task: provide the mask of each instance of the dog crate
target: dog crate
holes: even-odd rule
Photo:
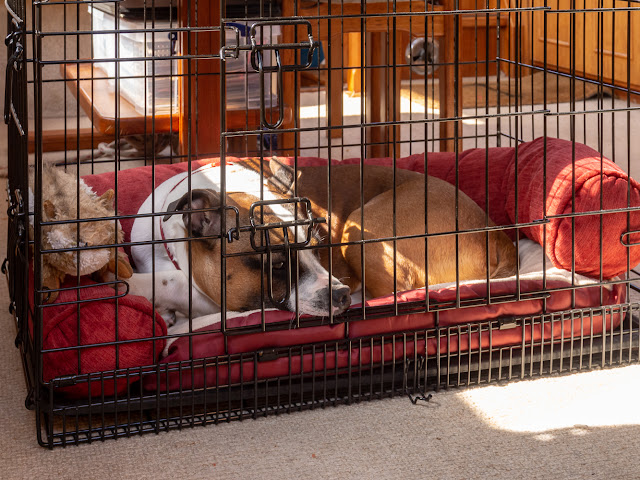
[[[329,0],[280,2],[276,0],[133,0],[41,1],[7,0],[5,116],[8,132],[8,226],[6,272],[26,383],[26,407],[34,411],[39,444],[52,447],[397,396],[419,402],[441,389],[568,373],[636,362],[640,353],[635,267],[640,261],[640,166],[635,164],[640,148],[634,127],[639,119],[637,1],[547,0]],[[428,272],[438,261],[453,260],[456,272],[451,282],[406,289],[402,242],[417,240],[423,251],[445,236],[456,248],[422,266]],[[376,224],[359,217],[362,233],[384,226],[392,233],[344,238],[326,226],[367,205],[369,188],[382,186],[390,214]],[[462,279],[465,262],[476,262],[489,272],[491,234],[508,234],[518,253],[515,274],[503,279]],[[450,230],[433,231],[428,220],[444,214],[430,208],[426,174],[455,185]],[[364,293],[334,298],[333,280],[349,283],[335,266],[343,246],[357,249]],[[316,287],[327,292],[326,313],[305,311],[304,262],[317,262]],[[384,274],[365,267],[384,256],[394,285],[388,295],[372,299],[366,292]],[[465,228],[457,214],[466,194],[486,212],[479,227]],[[218,185],[220,206],[196,204],[203,175]],[[418,172],[424,184],[410,203],[400,197],[406,171]],[[195,219],[216,211],[220,220],[215,232],[195,232]],[[482,236],[486,254],[473,256],[462,248],[468,235]],[[182,275],[185,290],[167,288],[167,270]],[[187,195],[178,215],[169,200],[179,190]],[[203,275],[214,276],[215,295],[203,293]],[[183,222],[182,235],[172,236],[167,222]],[[250,186],[236,176],[248,170],[258,181]],[[418,234],[401,231],[407,221],[418,228]],[[240,208],[232,192],[247,196]],[[346,167],[358,173],[346,183]],[[217,303],[221,313],[200,306]]]

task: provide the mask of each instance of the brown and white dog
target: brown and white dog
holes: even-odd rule
[[[284,308],[304,314],[322,316],[343,313],[351,304],[350,294],[361,286],[360,246],[332,247],[331,276],[329,270],[329,248],[301,249],[294,256],[298,264],[291,264],[291,281],[299,280],[285,299],[288,272],[284,250],[271,254],[271,270],[273,274],[273,298],[284,299],[281,305],[273,305],[266,294],[267,255],[242,253],[252,252],[248,232],[232,242],[219,238],[221,219],[220,167],[205,166],[191,172],[178,175],[161,184],[140,208],[139,214],[155,214],[135,220],[131,235],[133,242],[155,241],[155,245],[141,244],[131,247],[138,273],[129,280],[130,291],[153,300],[165,319],[189,315],[193,318],[219,312],[222,305],[228,311],[245,311],[263,308]],[[356,165],[333,166],[330,200],[326,167],[302,167],[295,177],[293,170],[274,159],[267,165],[249,161],[225,166],[226,205],[237,208],[241,225],[249,225],[249,208],[257,200],[276,200],[295,196],[310,198],[314,216],[325,217],[331,223],[318,225],[318,232],[325,242],[360,241],[359,208],[364,203],[365,239],[386,237],[391,223],[393,176],[390,167],[370,166],[364,168],[361,191],[360,167]],[[398,235],[424,234],[424,176],[415,172],[396,170]],[[429,233],[455,231],[455,217],[450,210],[455,203],[455,187],[430,177],[428,185]],[[428,284],[456,281],[455,235],[444,241],[429,239]],[[458,257],[458,279],[484,278],[486,274],[486,233],[460,235],[459,248],[471,252]],[[386,259],[381,263],[379,249],[389,249],[387,242],[365,247],[367,290],[375,296],[393,293],[393,268]],[[515,273],[516,255],[514,246],[502,232],[491,232],[489,241],[490,277],[507,276]],[[398,257],[408,260],[398,268],[398,290],[425,286],[424,254],[411,255],[416,246],[398,243]],[[458,195],[459,229],[480,228],[486,225],[486,214],[461,191]],[[282,205],[272,204],[265,208],[263,222],[276,223],[294,220],[294,212]],[[235,213],[226,209],[227,230],[235,225]],[[221,248],[227,256],[225,272],[221,267]],[[292,238],[304,231],[290,229]],[[223,274],[227,298],[222,297]],[[205,237],[189,242],[188,237]]]
[[[268,256],[255,253],[248,255],[235,255],[253,251],[248,233],[241,233],[238,239],[231,242],[216,237],[188,242],[187,238],[219,236],[221,220],[220,166],[205,166],[191,172],[177,175],[161,184],[141,206],[139,214],[164,213],[160,215],[137,218],[132,228],[131,237],[133,242],[157,241],[155,245],[142,244],[132,246],[132,255],[138,272],[128,281],[131,293],[144,296],[154,301],[155,307],[170,324],[177,317],[197,317],[219,312],[222,305],[228,311],[248,311],[263,308],[283,308],[303,314],[325,316],[343,313],[350,305],[350,289],[334,277],[330,277],[313,250],[301,250],[294,256],[297,263],[286,269],[285,251],[276,251],[271,256],[271,269],[273,276],[273,298],[284,301],[276,306],[265,293],[267,289]],[[248,161],[226,166],[226,205],[238,209],[240,225],[250,225],[249,212],[251,204],[258,200],[278,200],[285,197],[268,183],[269,169],[265,162],[265,176],[260,176],[260,166],[254,162]],[[283,205],[264,206],[263,223],[289,222],[295,219],[294,213]],[[226,295],[222,296],[221,248],[228,255],[224,275]],[[232,210],[226,210],[227,230],[235,225],[235,216]],[[287,274],[298,281],[287,294]],[[298,228],[295,235],[292,227],[290,237],[302,234],[304,229]],[[184,210],[201,210],[190,214]],[[171,215],[179,211],[183,215]]]
[[[393,212],[394,190],[393,168],[381,166],[366,166],[362,171],[362,190],[360,165],[339,165],[333,167],[331,186],[332,195],[330,213],[326,167],[312,167],[300,168],[294,184],[292,169],[274,160],[269,165],[274,174],[270,181],[286,194],[292,194],[295,185],[298,195],[310,198],[315,214],[331,218],[331,243],[346,243],[340,247],[334,247],[332,254],[332,274],[342,280],[353,292],[359,290],[365,276],[367,293],[374,297],[438,284],[487,278],[487,263],[489,267],[489,279],[513,276],[517,268],[517,250],[503,230],[457,234],[445,233],[477,230],[495,225],[472,199],[459,190],[457,194],[454,186],[440,179],[428,175],[425,195],[425,176],[419,173],[397,168],[395,175],[395,222]],[[361,240],[370,241],[364,248],[365,268],[361,267]],[[323,265],[328,266],[328,249],[321,249],[320,256]],[[410,238],[394,241],[371,242],[371,240],[405,236]],[[328,240],[328,225],[320,225],[321,234]],[[425,248],[424,233],[441,234],[430,237]],[[425,212],[429,224],[425,228]]]

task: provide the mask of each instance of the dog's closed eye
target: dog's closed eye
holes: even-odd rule
[[[281,252],[274,252],[271,257],[271,266],[272,270],[281,270],[285,268],[286,266],[286,259],[285,255]],[[269,261],[267,260],[269,259],[265,258],[265,262]]]

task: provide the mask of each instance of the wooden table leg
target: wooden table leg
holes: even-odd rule
[[[343,34],[340,32],[331,35],[330,42],[325,45],[330,69],[327,93],[328,100],[326,105],[330,105],[330,112],[326,113],[330,121],[329,126],[339,126],[343,125],[343,87],[344,83],[343,68]],[[332,129],[330,133],[331,138],[341,138],[343,135],[343,129]]]
[[[444,19],[445,30],[446,34],[440,39],[440,47],[443,65],[438,69],[439,87],[439,111],[440,118],[452,118],[460,116],[462,112],[462,79],[457,62],[456,49],[459,37],[459,19],[454,15],[446,15]],[[462,151],[462,129],[459,121],[440,122],[440,151],[456,151],[456,137],[458,151]]]
[[[366,104],[366,122],[374,122],[400,121],[401,115],[401,77],[399,68],[393,68],[393,51],[394,45],[387,33],[383,32],[370,33],[369,47],[367,51],[367,66],[381,66],[385,68],[368,68],[365,72],[365,91],[364,100]],[[400,156],[400,126],[391,127],[386,126],[368,128],[366,142],[371,145],[367,147],[367,158],[389,157],[393,155],[391,146],[395,143],[396,156]],[[396,46],[396,63],[402,63],[397,55],[400,48],[397,41]]]
[[[324,41],[324,46],[326,52],[330,78],[327,89],[327,103],[329,110],[326,114],[330,120],[329,126],[343,126],[343,100],[342,96],[343,88],[343,61],[342,34],[338,33],[331,36],[330,42]],[[295,106],[293,118],[281,127],[286,129],[295,128],[297,115],[295,111],[300,109],[300,77],[298,72],[285,72],[283,76],[284,94],[283,94],[285,105]],[[293,156],[295,150],[300,148],[299,141],[299,133],[286,133],[279,135],[282,139],[282,149],[284,154]],[[298,58],[296,61],[294,49],[282,50],[283,64],[290,65],[301,63]],[[285,29],[283,36],[283,43],[294,43],[293,29]],[[332,138],[340,138],[344,134],[342,129],[329,130]],[[295,74],[299,77],[296,84],[295,80]],[[298,38],[302,38],[301,30]]]
[[[398,65],[405,63],[404,56],[404,51],[409,38],[409,35],[401,31],[396,31],[395,36],[395,46],[393,39],[388,38],[389,66],[390,64],[389,77],[389,86],[387,93],[390,102],[388,112],[388,117],[390,121],[400,122],[402,113],[401,109],[402,97],[401,93],[402,89],[402,69]],[[401,155],[401,125],[394,125],[392,132],[395,131],[395,136],[390,139],[395,148],[395,154],[398,159]],[[389,157],[393,151],[389,148]],[[395,60],[393,54],[395,48]]]
[[[192,153],[193,158],[209,156],[220,152],[221,127],[220,116],[220,61],[216,59],[202,59],[200,60],[185,60],[181,62],[181,73],[190,76],[181,76],[180,129],[180,154]],[[220,24],[218,2],[202,2],[198,9],[197,18],[195,10],[195,2],[183,0],[180,8],[181,22],[183,26],[208,27]],[[182,33],[182,49],[189,54],[217,53],[220,49],[219,32],[199,31]]]
[[[347,89],[351,95],[360,94],[361,92],[361,72],[360,68],[361,64],[361,32],[353,32],[345,35],[348,50],[346,62],[350,68],[347,73]]]

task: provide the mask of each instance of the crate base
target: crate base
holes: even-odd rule
[[[502,347],[491,352],[475,352],[429,358],[419,355],[366,369],[348,368],[340,370],[338,374],[307,374],[260,380],[237,385],[180,392],[149,393],[121,398],[110,398],[88,405],[86,401],[70,401],[61,398],[39,404],[50,406],[41,410],[42,444],[50,447],[68,445],[142,434],[261,417],[406,395],[415,403],[416,398],[426,400],[428,392],[473,385],[486,385],[498,382],[580,372],[634,363],[640,359],[640,332],[635,321],[628,331],[617,330],[599,338],[574,339],[550,346],[538,344],[519,346]]]

